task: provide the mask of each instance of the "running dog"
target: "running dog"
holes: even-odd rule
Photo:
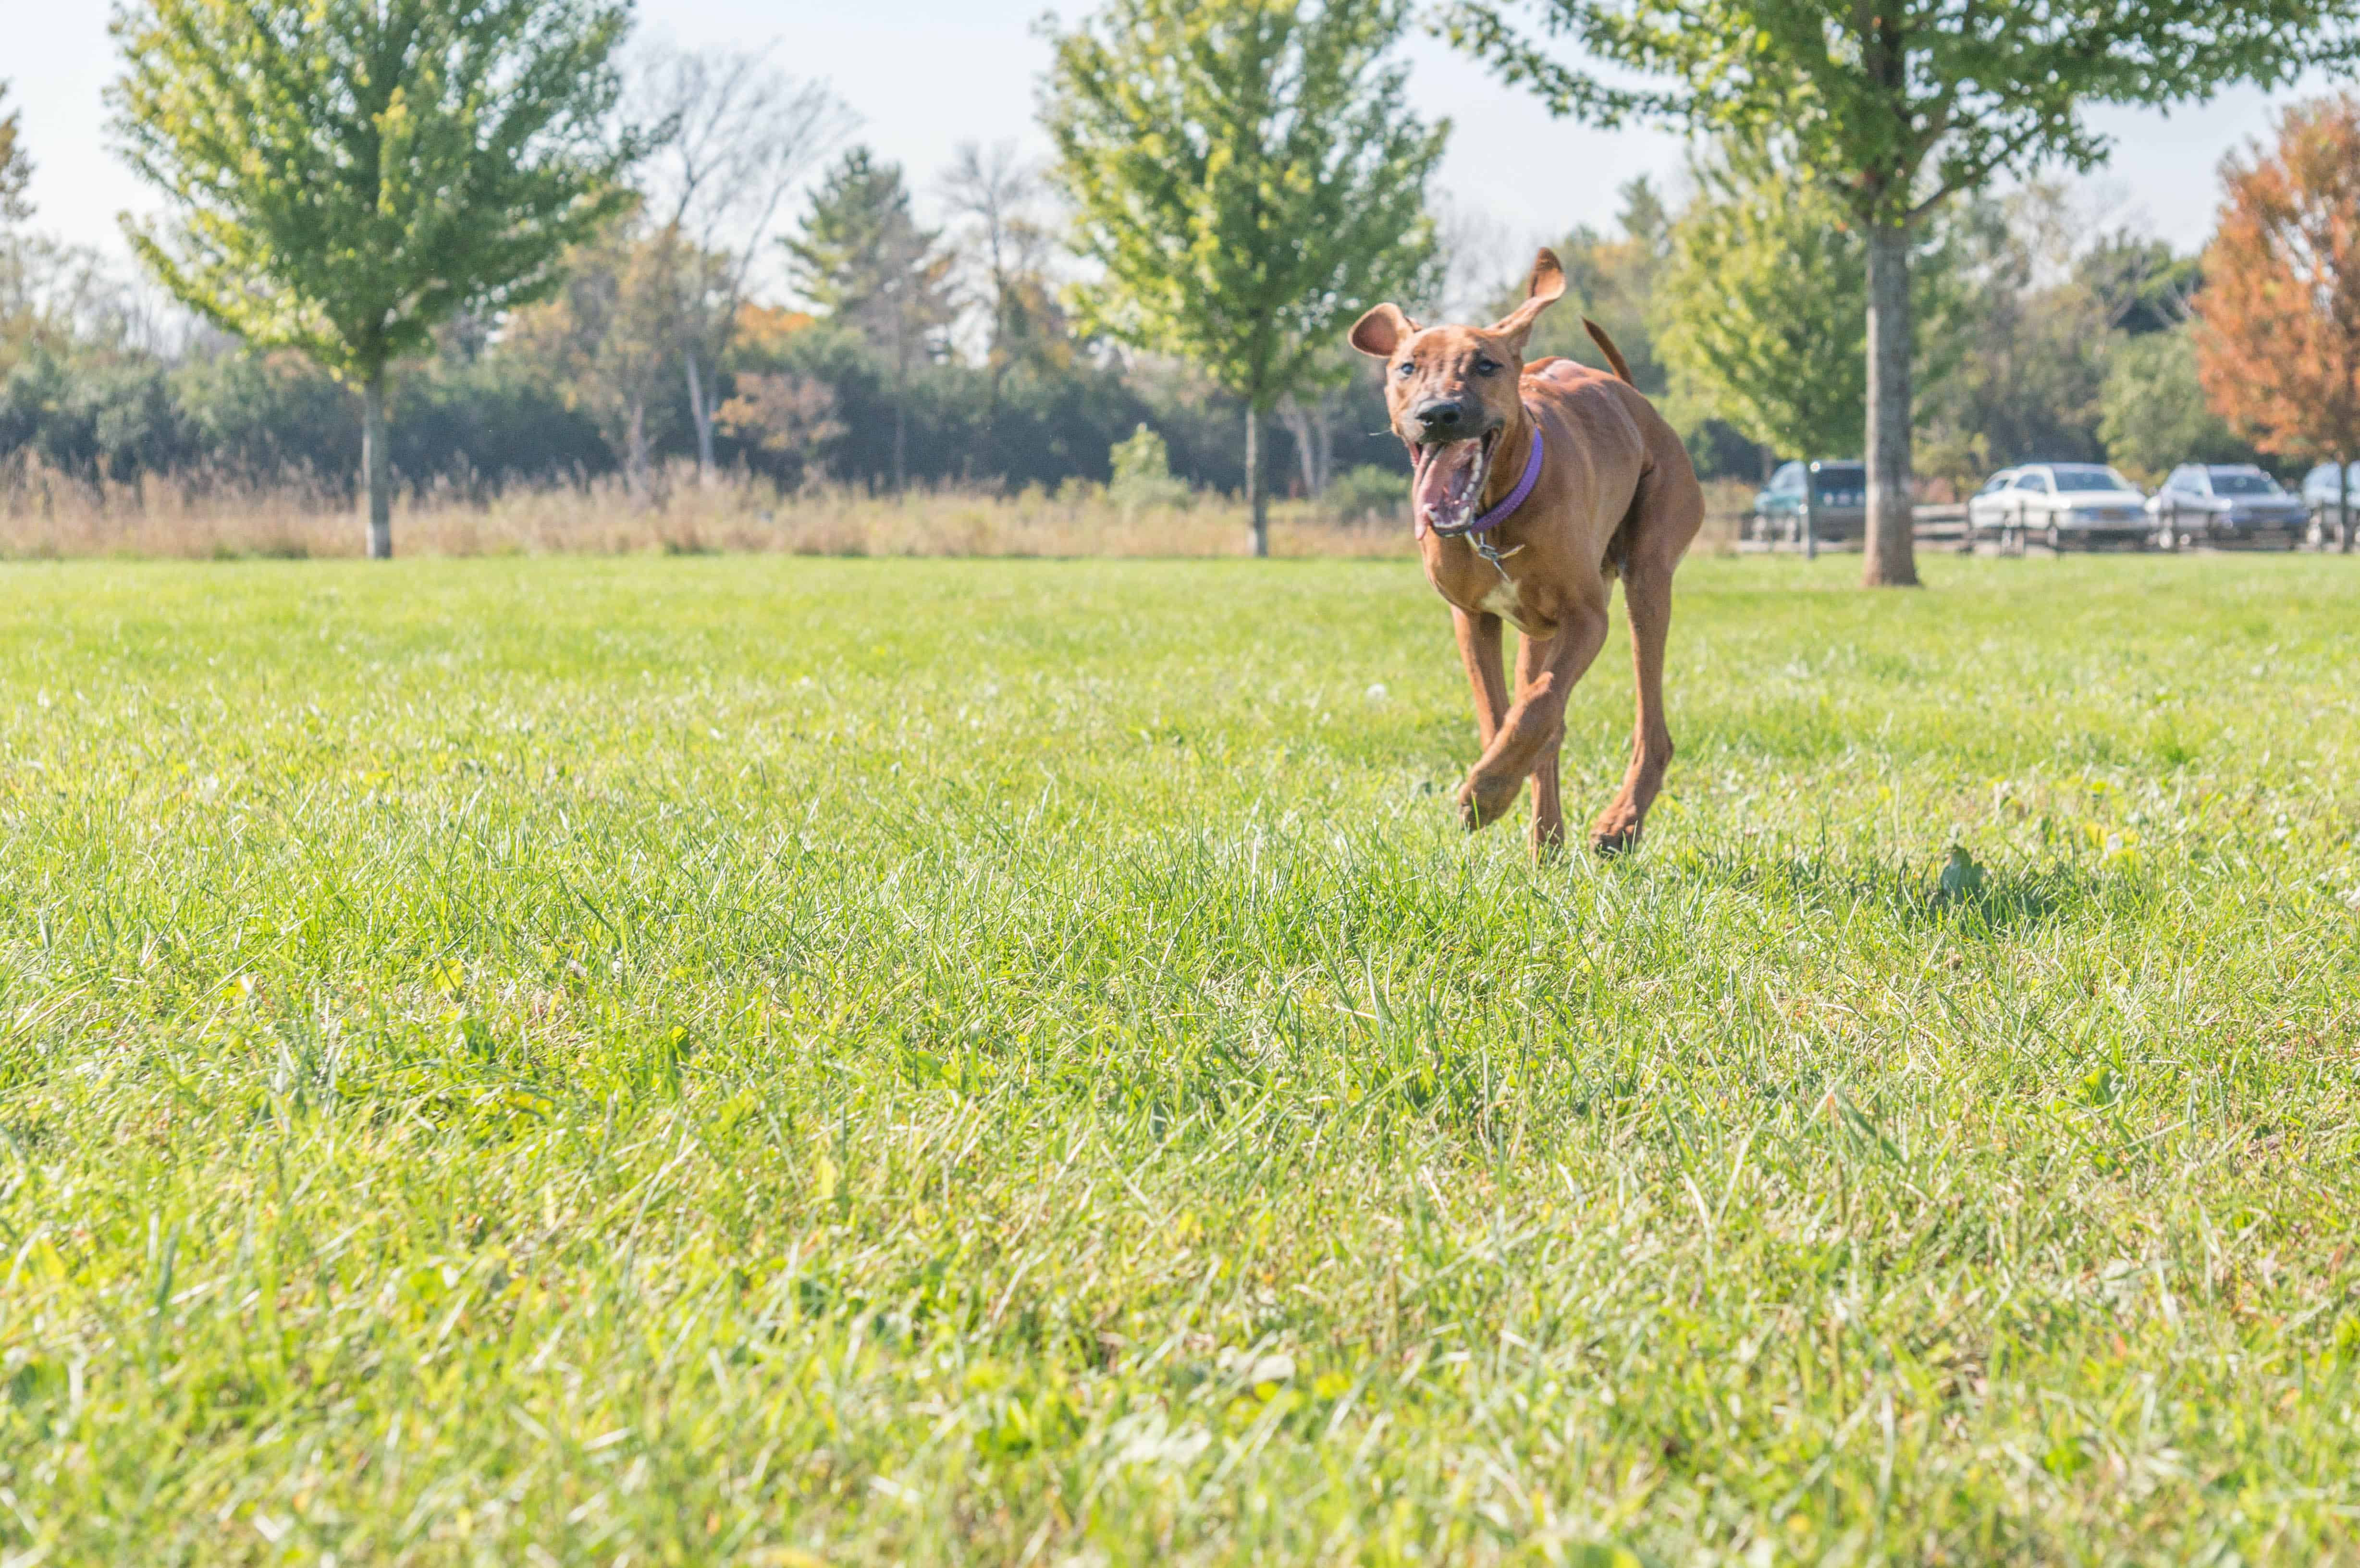
[[[1590,829],[1592,847],[1604,855],[1635,846],[1674,750],[1662,700],[1673,572],[1702,525],[1703,495],[1683,442],[1632,382],[1626,362],[1601,327],[1583,323],[1615,369],[1612,376],[1559,357],[1524,364],[1523,351],[1538,316],[1566,290],[1559,260],[1541,250],[1523,304],[1490,328],[1420,325],[1390,302],[1370,310],[1350,331],[1352,345],[1384,363],[1391,424],[1412,455],[1414,528],[1429,582],[1451,607],[1459,647],[1473,689],[1480,756],[1456,796],[1463,822],[1471,832],[1508,812],[1527,777],[1534,780],[1532,832],[1535,855],[1548,854],[1564,839],[1557,770],[1567,699],[1605,642],[1613,580],[1622,579],[1636,666],[1636,711],[1631,759],[1620,791]],[[1513,696],[1502,677],[1502,620],[1522,633]]]

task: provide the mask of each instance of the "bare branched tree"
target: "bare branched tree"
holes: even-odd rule
[[[641,168],[646,221],[673,239],[679,262],[681,354],[703,478],[715,473],[714,432],[720,399],[719,369],[750,287],[755,265],[793,187],[855,125],[855,116],[822,82],[793,79],[770,64],[767,53],[717,48],[694,51],[661,42],[643,49],[634,65],[628,111],[635,123],[659,127],[660,145]]]
[[[967,278],[966,293],[987,315],[988,422],[996,419],[1003,380],[1011,368],[1064,343],[1065,334],[1048,274],[1057,237],[1040,210],[1049,191],[1039,171],[1021,158],[1012,142],[986,148],[972,141],[961,144],[940,182],[940,194],[948,212],[965,227],[960,240]]]

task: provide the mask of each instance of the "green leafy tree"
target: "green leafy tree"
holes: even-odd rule
[[[650,231],[628,222],[611,224],[598,238],[568,253],[563,287],[551,298],[519,309],[509,317],[502,352],[553,389],[567,407],[587,414],[622,463],[627,487],[634,497],[644,501],[652,494],[653,444],[667,402],[662,396],[683,343],[679,278],[683,267],[698,265],[699,256],[670,223]]]
[[[2073,262],[2073,278],[2100,303],[2110,328],[2135,336],[2170,332],[2191,319],[2191,300],[2202,283],[2200,257],[2178,255],[2168,242],[2120,229],[2101,238]]]
[[[31,209],[27,197],[33,165],[20,140],[20,114],[12,110],[0,116],[0,223],[20,223],[30,216]],[[7,91],[6,83],[0,82],[0,102],[5,102]]]
[[[934,354],[942,330],[956,315],[949,288],[954,257],[939,245],[939,234],[918,226],[900,165],[877,162],[868,147],[857,146],[831,169],[795,234],[783,240],[793,286],[823,315],[858,330],[889,365],[894,424],[891,458],[892,484],[898,492],[907,485],[909,386],[913,365]]]
[[[1992,467],[2037,461],[2095,461],[2101,457],[2100,407],[2114,304],[2086,279],[2106,282],[2108,240],[2097,238],[2060,183],[2036,181],[2000,199],[1984,196],[1955,204],[1942,215],[1957,271],[1959,332],[1921,332],[1921,342],[1950,341],[1961,353],[1951,373],[1916,399],[1918,472],[1972,489]]]
[[[1713,412],[1762,447],[1803,459],[1849,457],[1861,448],[1864,411],[1865,257],[1858,235],[1846,231],[1833,200],[1811,181],[1756,153],[1697,162],[1698,197],[1676,224],[1655,299],[1656,347],[1670,371],[1673,400],[1685,408]]]
[[[2196,346],[2190,328],[2142,334],[2120,340],[2112,350],[2103,388],[2100,429],[2108,459],[2139,482],[2154,485],[2173,467],[2182,463],[2230,463],[2252,461],[2255,452],[2208,404],[2199,377]]]
[[[1666,259],[1651,301],[1657,347],[1671,373],[1671,405],[1692,415],[1711,414],[1771,452],[1805,459],[1848,458],[1861,450],[1865,426],[1867,245],[1833,195],[1775,150],[1732,138],[1690,166],[1698,194],[1670,228]],[[1955,283],[1952,235],[1940,225],[1922,225],[1914,235],[1913,310],[1921,320],[1948,321]],[[1950,368],[1950,357],[1919,356],[1918,379],[1935,381]],[[1928,343],[1950,346],[1950,333],[1927,333]]]
[[[610,60],[630,18],[629,0],[314,0],[302,5],[240,0],[139,0],[118,8],[112,26],[126,68],[110,93],[128,162],[173,205],[167,226],[126,225],[133,247],[168,290],[196,312],[257,346],[296,348],[362,392],[368,553],[390,555],[390,463],[385,434],[388,367],[432,347],[434,328],[464,310],[497,311],[553,289],[567,247],[592,237],[632,201],[619,180],[637,149],[608,125],[619,86]]]
[[[1759,139],[1775,133],[1792,136],[1799,167],[1819,179],[1866,241],[1866,376],[1871,514],[1864,577],[1870,585],[1916,583],[1910,501],[1913,340],[1909,278],[1913,230],[1953,195],[2050,162],[2085,170],[2104,158],[2109,144],[2082,114],[2091,103],[2162,104],[2203,98],[2231,81],[2283,82],[2307,63],[2350,59],[2358,44],[2352,0],[2140,0],[2097,5],[2080,0],[1895,0],[1871,6],[1852,0],[1535,0],[1546,31],[1568,37],[1593,60],[1668,84],[1629,85],[1562,62],[1511,19],[1512,0],[1452,0],[1446,26],[1453,38],[1539,93],[1554,108],[1611,125],[1640,117]]]
[[[1666,389],[1666,373],[1655,341],[1659,319],[1655,299],[1672,253],[1673,218],[1650,178],[1640,175],[1619,188],[1622,202],[1613,234],[1583,223],[1551,245],[1568,277],[1568,295],[1560,308],[1542,317],[1526,346],[1528,360],[1560,354],[1600,368],[1609,368],[1583,322],[1593,320],[1605,328],[1624,355],[1641,390],[1658,396]],[[1524,299],[1525,280],[1515,277],[1490,303],[1487,320],[1504,316]]]
[[[1191,362],[1245,406],[1245,479],[1255,554],[1268,553],[1268,524],[1262,423],[1283,396],[1332,372],[1320,355],[1345,323],[1382,297],[1428,293],[1436,251],[1425,191],[1447,141],[1448,123],[1427,127],[1406,106],[1405,68],[1391,57],[1409,15],[1405,0],[1114,0],[1094,22],[1057,38],[1043,119],[1059,156],[1054,176],[1076,208],[1076,246],[1104,276],[1072,297],[1085,329]]]

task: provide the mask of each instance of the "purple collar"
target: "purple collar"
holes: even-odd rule
[[[1442,537],[1464,537],[1487,533],[1507,520],[1532,494],[1543,471],[1544,447],[1541,425],[1527,404],[1525,409],[1532,431],[1527,462],[1523,474],[1511,493],[1499,504],[1482,513],[1463,528],[1452,530]]]

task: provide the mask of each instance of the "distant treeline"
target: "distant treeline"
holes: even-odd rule
[[[903,171],[855,145],[789,196],[778,224],[696,221],[696,187],[651,160],[639,205],[597,243],[577,247],[557,295],[496,318],[460,315],[391,377],[389,445],[398,486],[472,495],[620,474],[643,488],[677,458],[759,474],[781,484],[969,485],[1011,491],[1109,481],[1112,450],[1143,426],[1159,435],[1175,480],[1233,494],[1244,484],[1240,402],[1187,363],[1128,351],[1074,324],[1074,266],[1050,187],[1007,152],[967,147],[936,181],[945,224],[922,225]],[[2031,459],[2112,459],[2144,474],[2182,458],[2245,456],[2248,450],[2203,408],[2185,330],[2196,260],[2104,223],[2067,189],[2037,185],[2004,198],[1975,197],[1933,225],[1921,273],[1939,298],[1921,324],[1920,475],[1964,486],[1993,466]],[[22,201],[0,206],[0,464],[26,457],[72,481],[125,485],[156,474],[304,485],[338,503],[353,495],[362,459],[356,393],[299,354],[249,352],[229,334],[160,313],[143,287],[92,256],[40,236]],[[1530,351],[1599,361],[1579,321],[1601,321],[1682,430],[1705,477],[1759,478],[1775,454],[1742,436],[1726,380],[1700,375],[1692,323],[1740,308],[1781,309],[1792,264],[1757,235],[1767,296],[1749,305],[1732,265],[1707,243],[1754,204],[1790,199],[1704,164],[1677,201],[1644,180],[1629,184],[1612,223],[1578,224],[1554,241],[1572,280],[1572,306],[1546,319]],[[1264,478],[1277,495],[1316,495],[1353,469],[1404,470],[1374,368],[1338,344],[1325,382],[1281,400],[1264,445]],[[1422,311],[1482,318],[1508,308],[1531,252],[1522,237],[1444,223],[1441,300],[1410,301]],[[715,72],[745,71],[803,117],[768,134],[753,120],[732,135],[802,155],[824,134],[825,93],[725,58],[657,55],[641,74],[705,72],[669,85],[680,104],[716,98]],[[1768,360],[1768,383],[1833,386],[1842,354],[1824,365]],[[1853,388],[1820,445],[1857,447],[1860,401]],[[1842,325],[1858,306],[1834,298],[1811,306]]]

